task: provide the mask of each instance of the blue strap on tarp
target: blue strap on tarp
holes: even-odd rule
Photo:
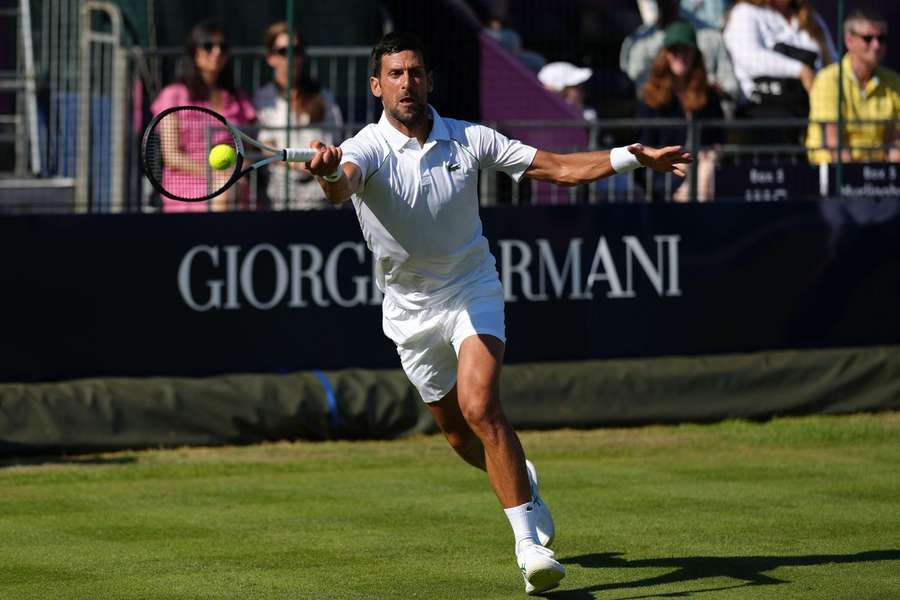
[[[329,414],[329,418],[333,433],[336,433],[339,423],[339,416],[338,407],[334,390],[328,377],[322,370],[317,369],[313,371],[321,383],[325,392]]]

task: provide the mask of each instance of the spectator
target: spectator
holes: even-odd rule
[[[681,0],[682,14],[686,13],[711,27],[720,28],[724,25],[724,15],[732,0]],[[644,24],[652,24],[657,22],[659,11],[656,0],[637,0],[638,8]]]
[[[843,26],[845,43],[848,50],[842,61],[843,119],[897,120],[900,116],[900,74],[880,65],[885,56],[888,27],[886,20],[879,14],[866,10],[855,10],[848,15]],[[838,119],[838,64],[834,63],[822,70],[816,77],[810,94],[811,120],[806,139],[810,161],[814,163],[824,163],[837,159],[838,127],[834,122]],[[844,125],[843,134],[845,149],[842,155],[843,161],[883,161],[900,162],[900,129],[882,124],[851,124]],[[822,150],[823,128],[825,145],[829,150]]]
[[[547,90],[558,94],[569,104],[576,108],[585,120],[593,120],[597,118],[596,110],[584,106],[585,91],[583,84],[589,80],[594,72],[589,68],[580,68],[568,62],[552,62],[541,68],[538,74],[538,78]]]
[[[222,23],[215,20],[205,20],[196,24],[189,33],[185,45],[178,81],[163,88],[150,107],[154,116],[167,108],[182,105],[193,105],[212,109],[239,126],[251,123],[257,118],[254,108],[244,93],[236,89],[233,82],[233,72],[229,52],[229,43]],[[179,186],[194,186],[206,193],[209,170],[207,163],[206,145],[184,143],[181,148],[173,148],[168,151],[184,152],[183,148],[197,148],[199,153],[188,160],[167,161],[171,164],[193,164],[197,166],[190,173],[178,175]],[[227,209],[228,195],[223,194],[210,201],[209,207],[204,203],[185,203],[163,197],[163,210],[169,212],[193,212],[211,210],[223,210]],[[163,172],[164,184],[167,178],[172,177],[174,167],[164,166]],[[246,196],[247,188],[244,184],[236,193]],[[167,151],[164,147],[163,151],[164,161]],[[198,196],[204,194],[184,194]],[[212,140],[216,143],[224,140]]]
[[[667,26],[679,20],[690,24],[696,32],[697,46],[702,53],[709,83],[716,89],[724,113],[731,116],[740,97],[740,91],[733,67],[720,32],[682,10],[679,10],[679,0],[658,0],[658,19],[655,24],[641,26],[624,40],[620,52],[620,67],[634,83],[636,94],[640,95],[653,64],[663,46],[664,31]]]
[[[523,48],[522,39],[518,32],[508,27],[503,16],[495,13],[491,15],[485,26],[484,33],[499,43],[530,71],[537,73],[546,63],[546,59],[540,54]]]
[[[306,56],[301,37],[295,33],[293,40],[291,90],[291,126],[303,129],[292,129],[289,140],[286,132],[288,105],[285,95],[289,80],[287,54],[289,43],[288,23],[282,21],[270,25],[265,32],[266,61],[273,70],[273,81],[259,89],[253,98],[258,115],[260,141],[274,147],[306,147],[316,139],[332,145],[335,141],[336,129],[343,124],[342,114],[330,92],[305,73]],[[283,164],[271,163],[266,194],[274,207],[304,210],[330,207],[314,177],[298,163]]]
[[[811,7],[809,0],[738,0],[727,16],[724,36],[743,93],[748,99],[738,116],[753,118],[807,118],[809,111],[809,91],[816,71],[834,60],[836,52],[825,22]],[[753,141],[757,143],[799,143],[802,129],[789,127],[754,130]]]
[[[718,99],[718,92],[709,84],[702,55],[698,48],[695,31],[686,22],[676,21],[664,30],[663,48],[657,54],[642,92],[637,114],[638,118],[695,119],[721,119],[723,115]],[[691,146],[690,132],[680,128],[669,128],[645,127],[639,137],[641,143],[650,146]],[[702,200],[711,199],[713,168],[715,157],[708,149],[698,156],[698,180],[697,199]],[[657,199],[665,195],[667,179],[663,176],[652,178],[652,195]],[[721,142],[721,133],[716,130],[706,130],[700,142],[705,145]],[[675,191],[673,199],[681,201],[688,200],[689,186],[686,179]]]
[[[678,20],[685,21],[695,29],[698,47],[702,53],[709,81],[717,91],[725,114],[731,115],[740,97],[740,90],[730,59],[720,32],[679,7],[679,0],[659,0],[657,21],[651,25],[643,25],[625,39],[620,50],[620,67],[634,83],[636,92],[639,96],[646,81],[650,68],[663,45],[663,31],[670,24]]]
[[[681,6],[683,10],[710,26],[721,30],[724,24],[724,16],[728,8],[731,4],[731,0],[681,0]]]

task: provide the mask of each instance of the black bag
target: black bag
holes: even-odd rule
[[[754,79],[754,90],[751,96],[750,101],[764,108],[765,113],[772,116],[807,118],[809,113],[809,97],[800,80],[796,78],[784,78],[761,76]],[[818,56],[816,52],[792,46],[780,42],[772,48],[777,52],[801,62],[814,69]]]

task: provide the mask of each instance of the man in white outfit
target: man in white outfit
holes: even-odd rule
[[[369,125],[339,147],[312,142],[319,152],[306,166],[318,178],[327,198],[336,205],[352,199],[366,241],[374,256],[378,283],[383,292],[383,330],[396,345],[405,373],[418,390],[453,449],[468,463],[485,471],[514,531],[516,557],[529,594],[540,593],[557,586],[566,571],[547,547],[554,535],[552,518],[540,498],[534,466],[526,461],[519,439],[503,414],[499,399],[499,377],[505,346],[504,295],[478,213],[477,181],[479,169],[503,171],[518,181],[523,175],[564,185],[581,184],[644,165],[683,176],[691,157],[679,147],[656,149],[636,145],[604,151],[560,155],[532,148],[481,125],[442,117],[426,102],[433,83],[419,39],[411,34],[389,33],[372,50],[370,88],[374,96],[381,99],[384,111],[379,123]]]

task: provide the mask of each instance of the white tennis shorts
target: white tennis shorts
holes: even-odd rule
[[[451,391],[457,380],[458,355],[463,341],[472,335],[487,334],[496,337],[505,343],[504,300],[502,285],[495,277],[494,282],[482,284],[438,305],[417,310],[408,310],[398,306],[386,296],[383,302],[383,328],[385,335],[395,343],[405,373],[426,403],[438,402]]]

